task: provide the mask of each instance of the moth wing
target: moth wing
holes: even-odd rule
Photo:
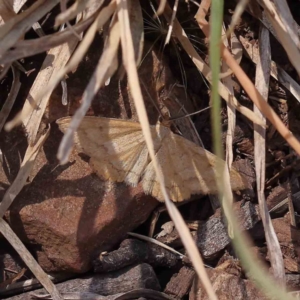
[[[75,134],[74,140],[76,145],[82,152],[91,157],[90,163],[98,175],[104,179],[114,181],[120,182],[124,181],[131,185],[137,185],[142,174],[146,166],[149,162],[149,157],[148,152],[141,129],[140,124],[135,122],[124,120],[95,117],[84,117]],[[72,118],[68,117],[58,120],[57,122],[61,131],[66,132]]]
[[[195,170],[200,170],[204,167],[206,171],[204,180],[206,185],[210,187],[208,193],[217,193],[217,187],[215,179],[217,177],[222,177],[223,175],[216,172],[217,164],[218,163],[225,165],[225,161],[217,157],[217,156],[201,147],[200,147],[189,141],[185,145],[189,147],[191,153],[191,157],[194,157],[193,162],[195,166]],[[236,169],[232,168],[229,173],[230,179],[231,189],[235,191],[245,189],[246,187],[245,179],[243,177]]]
[[[119,182],[124,181],[132,185],[136,185],[141,177],[145,193],[150,194],[159,200],[164,201],[163,195],[160,190],[160,185],[158,180],[145,143],[140,124],[132,121],[94,117],[85,117],[82,121],[75,135],[75,142],[81,151],[91,157],[91,162],[97,174],[105,179]],[[161,167],[165,182],[165,186],[172,200],[178,202],[189,198],[193,194],[200,194],[217,193],[215,178],[215,173],[217,157],[213,154],[185,139],[172,133],[169,129],[160,127],[161,131],[156,131],[155,127],[151,125],[151,130],[157,159]],[[244,184],[241,175],[233,169],[230,173],[231,183],[233,190],[244,189]],[[69,125],[71,118],[64,118],[57,121],[61,130],[65,132]]]
[[[215,178],[215,172],[217,157],[213,154],[183,138],[170,132],[164,139],[160,148],[156,155],[158,161],[161,167],[161,170],[164,177],[165,185],[171,199],[176,202],[179,202],[189,198],[193,194],[212,194],[217,193],[217,188]],[[150,193],[160,201],[164,201],[159,182],[156,176],[152,162],[147,167],[142,178],[143,186],[146,193]],[[232,187],[235,190],[244,188],[243,179],[237,171],[232,170],[230,174]]]

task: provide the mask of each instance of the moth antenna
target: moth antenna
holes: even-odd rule
[[[147,87],[144,82],[142,78],[140,80],[149,98],[151,99],[152,103],[156,109],[159,115],[159,119],[160,118],[164,119],[164,117],[160,109],[157,104],[153,99],[153,98],[150,94]]]
[[[170,118],[170,120],[174,121],[182,119],[188,117],[201,113],[204,111],[205,111],[211,108],[211,106],[209,106],[205,108],[189,114],[186,114],[182,116]]]

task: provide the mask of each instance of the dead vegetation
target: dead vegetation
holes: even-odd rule
[[[285,0],[227,1],[223,10],[220,1],[204,0],[200,2],[131,0],[87,1],[2,1],[0,5],[1,26],[0,34],[1,98],[0,124],[1,184],[0,221],[1,243],[6,239],[16,253],[7,244],[0,253],[3,268],[0,294],[7,297],[42,285],[49,295],[23,293],[10,299],[42,298],[47,299],[130,299],[139,297],[158,299],[189,298],[194,299],[291,299],[300,286],[298,216],[300,212],[299,197],[299,107],[300,95],[299,78],[300,64],[297,4]],[[54,284],[92,270],[103,274],[64,283]],[[129,235],[146,240],[126,239],[126,233],[138,229]],[[39,280],[22,282],[25,276]],[[169,280],[162,279],[167,269]],[[157,208],[157,200],[165,203]],[[117,288],[107,288],[112,284],[117,284]],[[163,231],[159,232],[158,225],[163,225]],[[17,261],[17,253],[23,262]]]

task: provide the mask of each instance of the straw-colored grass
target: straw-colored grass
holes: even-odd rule
[[[82,104],[74,116],[69,129],[65,135],[59,149],[58,156],[62,164],[66,162],[73,145],[73,135],[89,108],[95,94],[115,72],[121,64],[127,73],[129,85],[144,136],[165,201],[166,206],[196,271],[210,299],[218,299],[206,272],[201,256],[179,211],[171,200],[165,187],[161,167],[156,159],[147,114],[143,100],[137,71],[137,67],[140,57],[143,34],[136,36],[130,25],[130,14],[132,7],[141,5],[138,0],[111,0],[105,8],[102,1],[98,2],[90,14],[85,15],[88,6],[94,5],[98,1],[88,1],[78,0],[66,10],[65,2],[61,1],[62,13],[56,17],[56,25],[67,23],[67,29],[62,33],[56,33],[49,38],[48,42],[42,43],[47,37],[40,38],[36,41],[24,41],[24,34],[43,16],[50,11],[59,1],[50,1],[38,0],[29,8],[18,14],[11,11],[2,18],[5,23],[0,29],[0,62],[2,66],[2,72],[7,72],[14,60],[27,56],[42,52],[64,43],[71,38],[79,45],[69,60],[64,57],[61,68],[57,68],[48,79],[47,87],[36,92],[33,99],[27,99],[23,109],[14,120],[5,125],[8,130],[22,123],[28,133],[29,145],[18,175],[6,193],[0,205],[0,230],[19,252],[21,256],[54,299],[63,299],[33,258],[28,253],[21,242],[14,235],[2,217],[24,185],[28,177],[36,155],[48,135],[37,138],[37,133],[49,97],[42,99],[45,94],[49,95],[66,74],[75,69],[87,51],[98,31],[107,25],[108,33],[103,52],[92,77],[83,95]],[[264,130],[267,118],[296,152],[300,155],[300,143],[282,122],[264,98],[265,90],[257,89],[225,46],[222,40],[231,33],[236,17],[228,32],[222,36],[223,14],[223,0],[202,0],[196,19],[200,28],[209,39],[210,45],[209,50],[210,66],[208,67],[201,59],[176,18],[177,0],[172,11],[167,1],[159,0],[157,15],[164,15],[171,25],[167,35],[167,43],[173,33],[199,70],[211,84],[213,147],[215,154],[222,159],[223,153],[221,142],[221,120],[220,115],[221,97],[228,102],[228,109],[231,109],[229,135],[234,133],[235,110],[239,111],[254,122],[256,130]],[[229,177],[229,169],[232,162],[231,141],[228,137],[227,156],[227,167],[219,166],[216,173],[224,175],[218,181],[219,195],[227,221],[229,233],[234,247],[245,269],[249,275],[265,294],[275,299],[293,299],[267,273],[263,265],[259,263],[249,249],[251,241],[241,233],[231,207],[233,200]],[[265,16],[272,25],[277,38],[283,46],[296,70],[300,73],[300,63],[299,43],[291,15],[284,0],[258,0],[265,9]],[[269,250],[274,252],[271,256],[271,263],[277,279],[284,280],[284,271],[282,267],[282,259],[274,231],[270,225],[270,218],[265,209],[264,190],[264,170],[257,166],[257,181],[262,180],[258,191],[262,217],[264,222]],[[223,76],[234,74],[257,108],[255,112],[241,106],[229,91],[230,85],[227,79],[226,88],[220,81],[220,58],[225,66]],[[84,16],[72,29],[69,22],[80,14]],[[244,0],[238,7],[235,16],[240,16],[242,11],[247,6]],[[265,163],[263,156],[256,159],[257,165]],[[121,47],[122,61],[118,61],[118,51]],[[88,27],[82,41],[79,34]],[[210,8],[210,24],[205,19]],[[256,142],[263,143],[265,139],[256,137]],[[57,59],[63,54],[53,52]],[[259,147],[256,152],[263,151],[264,147]],[[258,74],[262,66],[258,62]],[[8,114],[0,114],[6,118]],[[265,74],[270,75],[264,68]],[[10,100],[9,105],[14,102]]]

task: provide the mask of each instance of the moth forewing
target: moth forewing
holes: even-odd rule
[[[106,118],[100,117],[84,117],[75,135],[75,144],[81,151],[91,157],[90,163],[97,174],[104,179],[119,182],[125,182],[131,186],[135,186],[141,181],[145,193],[157,198],[160,202],[164,200],[160,190],[160,185],[156,176],[143,135],[140,124],[132,121]],[[215,176],[216,164],[218,158],[213,154],[200,147],[188,140],[178,135],[172,133],[170,129],[158,123],[156,126],[151,126],[151,132],[153,140],[154,148],[159,165],[164,178],[166,188],[169,193],[171,199],[176,202],[188,199],[193,194],[200,194],[217,193]],[[239,190],[244,188],[243,178],[236,170],[232,169],[230,173],[231,184],[233,190]],[[65,132],[69,125],[71,117],[67,117],[58,120],[57,122],[61,131]]]

